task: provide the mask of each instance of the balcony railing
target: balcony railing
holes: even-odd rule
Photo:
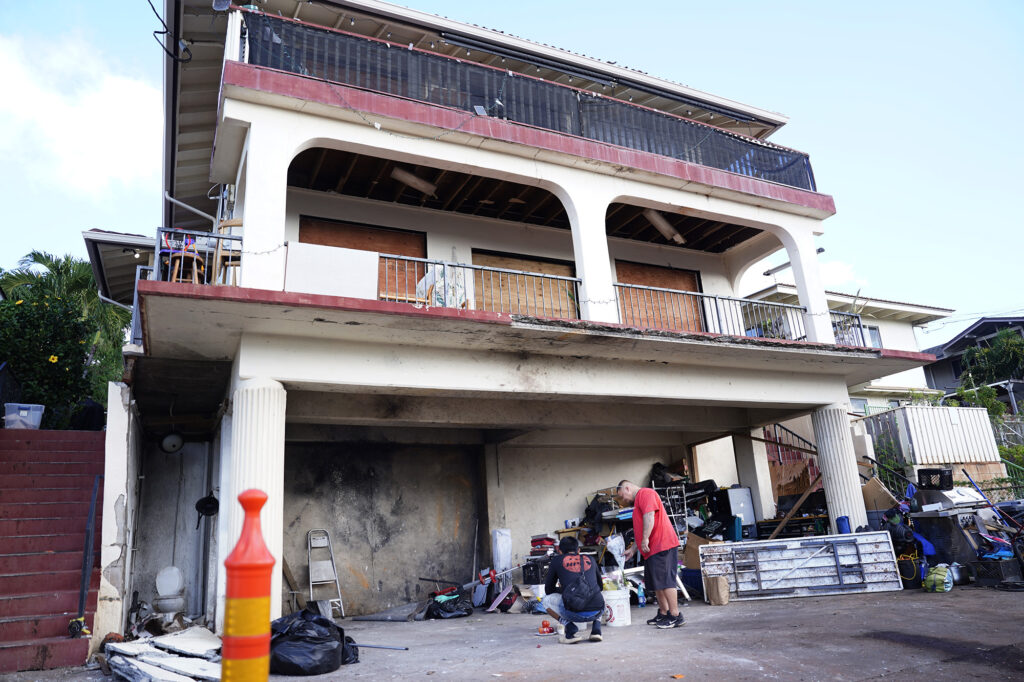
[[[835,311],[830,311],[831,322],[837,345],[855,346],[862,347],[869,345],[860,315]]]
[[[257,12],[244,12],[248,63],[401,97],[472,112],[479,105],[489,115],[532,126],[656,154],[815,192],[813,173],[807,154],[657,111],[533,77],[325,28],[315,27]]]
[[[242,254],[242,237],[238,235],[161,228],[157,230],[155,273],[154,279],[162,281],[233,285],[237,286]]]
[[[580,279],[555,275],[391,255],[380,255],[379,280],[379,299],[427,306],[500,312],[558,319],[579,319],[578,295]]]
[[[139,303],[138,286],[140,281],[145,280],[152,279],[154,274],[154,268],[149,266],[140,266],[136,266],[135,283],[133,298],[131,330],[131,345],[141,346],[143,341]]]
[[[708,332],[737,336],[798,340],[806,338],[804,323],[805,308],[799,306],[673,290],[629,284],[615,284],[621,323],[644,328],[677,331]]]

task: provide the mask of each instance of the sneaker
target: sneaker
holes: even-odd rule
[[[672,617],[669,613],[666,617],[666,619],[656,625],[659,629],[669,629],[685,625],[685,620],[681,612],[678,616]]]
[[[668,618],[668,614],[664,614],[659,612],[656,616],[647,620],[646,623],[649,625],[659,625],[663,621]]]
[[[603,641],[603,637],[600,631],[596,632],[591,632],[589,636],[589,640],[594,642],[598,642]]]
[[[573,644],[578,643],[584,641],[584,638],[581,633],[577,632],[570,636],[564,635],[559,635],[559,642],[563,644]]]

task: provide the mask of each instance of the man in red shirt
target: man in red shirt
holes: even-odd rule
[[[631,558],[638,547],[645,563],[645,589],[655,591],[659,610],[658,615],[646,622],[661,629],[669,629],[683,625],[685,621],[678,608],[676,576],[678,571],[678,555],[679,539],[657,492],[651,488],[641,488],[629,480],[622,480],[618,486],[616,496],[622,507],[633,506],[634,543],[626,551],[626,559]]]

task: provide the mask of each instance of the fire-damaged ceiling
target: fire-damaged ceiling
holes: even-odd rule
[[[288,173],[288,184],[293,187],[488,218],[565,229],[570,229],[569,219],[562,204],[554,194],[543,188],[477,175],[419,165],[399,163],[389,159],[333,149],[315,148],[301,153],[293,160]],[[713,253],[721,253],[759,234],[758,229],[664,211],[662,215],[685,240],[682,248]],[[644,207],[620,203],[610,205],[606,215],[607,236],[665,245],[676,245],[660,233],[643,214]],[[418,189],[394,177],[403,171],[428,184]]]

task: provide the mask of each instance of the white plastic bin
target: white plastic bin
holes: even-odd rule
[[[33,404],[5,403],[5,428],[12,429],[39,429],[43,413],[45,409],[43,405]]]
[[[604,615],[605,623],[611,627],[626,627],[631,625],[631,618],[629,594],[629,590],[609,590],[603,592],[605,603],[605,611]]]

